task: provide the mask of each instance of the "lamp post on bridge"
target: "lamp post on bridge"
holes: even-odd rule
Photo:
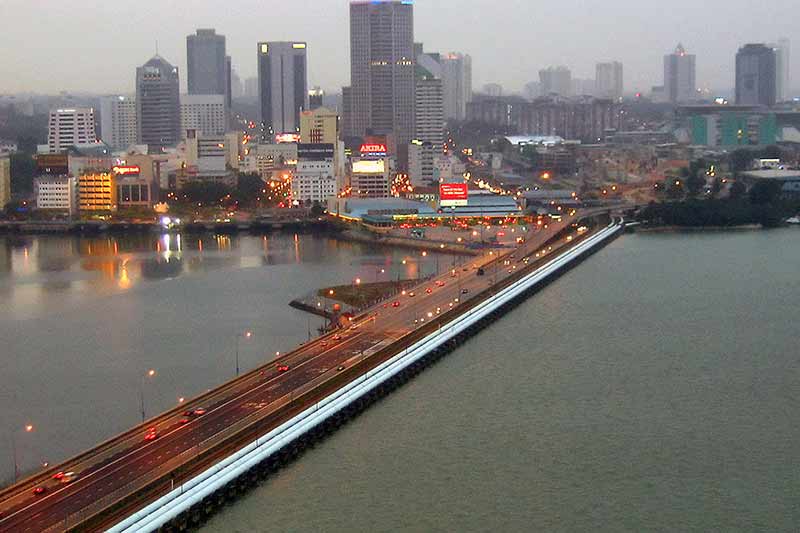
[[[242,334],[238,334],[237,332],[235,346],[236,344],[235,353],[235,373],[237,378],[240,374],[240,369],[239,356],[240,342],[241,338],[249,339],[252,338],[253,334],[251,331],[246,331]]]
[[[20,432],[19,430],[14,430],[11,435],[12,445],[13,460],[14,466],[14,480],[15,484],[19,479],[20,469],[18,456],[17,452],[18,446],[17,441],[17,437]],[[31,424],[26,424],[23,429],[25,433],[32,433],[34,430],[34,426]]]
[[[158,373],[153,369],[149,369],[145,374],[141,376],[139,387],[140,404],[142,423],[144,423],[146,419],[145,399],[144,392],[145,381],[148,379],[152,380]]]

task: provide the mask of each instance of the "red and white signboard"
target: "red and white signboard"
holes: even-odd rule
[[[360,149],[360,153],[364,156],[370,155],[371,156],[385,156],[387,153],[387,147],[385,144],[371,143],[366,143],[361,145]]]
[[[440,186],[440,207],[449,207],[468,206],[468,185],[463,183],[442,183]]]
[[[141,170],[139,166],[128,165],[130,166],[114,166],[112,170],[116,175],[121,176],[139,176]]]

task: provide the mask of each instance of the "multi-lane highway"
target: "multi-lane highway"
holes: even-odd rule
[[[349,370],[369,363],[370,359],[432,320],[448,313],[456,313],[490,286],[531,267],[543,253],[556,253],[560,247],[567,247],[587,233],[572,228],[572,235],[550,242],[559,232],[567,229],[578,218],[566,217],[563,221],[551,223],[548,228],[531,232],[522,246],[499,257],[496,252],[467,260],[461,265],[407,292],[379,304],[356,319],[350,328],[322,337],[171,412],[166,413],[75,458],[0,492],[0,532],[62,531],[121,499],[135,493],[152,481],[172,475],[174,482],[182,482],[199,471],[201,459],[220,449],[230,452],[224,445],[242,428],[258,423],[262,432],[284,420],[276,414],[285,411],[311,391],[320,390],[353,374]],[[59,472],[75,472],[74,477],[68,484],[52,477]],[[186,414],[198,409],[201,414]],[[155,436],[146,439],[148,432]]]

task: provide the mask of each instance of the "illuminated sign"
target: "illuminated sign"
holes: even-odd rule
[[[287,143],[298,143],[300,140],[300,135],[296,133],[283,133],[279,134],[276,134],[275,139],[276,143],[280,144]]]
[[[377,160],[375,161],[365,160],[353,162],[353,174],[384,174],[386,167],[384,160]]]
[[[260,46],[260,50],[261,54],[268,54],[269,49],[269,45],[266,43],[261,43]]]
[[[439,190],[440,196],[440,207],[449,207],[468,206],[468,185],[459,183],[442,183]]]
[[[387,151],[387,146],[384,144],[370,143],[366,143],[361,145],[360,150],[361,154],[366,155],[386,155]]]
[[[294,43],[293,45],[293,49],[304,49],[306,48],[306,44],[304,43]]]
[[[140,166],[114,166],[112,170],[116,175],[120,176],[139,175],[141,171]]]
[[[69,173],[69,160],[67,154],[41,154],[36,156],[37,171],[41,174],[52,175],[64,175]]]

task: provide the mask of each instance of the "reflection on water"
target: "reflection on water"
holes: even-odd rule
[[[38,427],[19,454],[25,471],[46,459],[52,463],[89,447],[139,422],[139,386],[143,369],[158,368],[158,378],[145,390],[148,415],[174,406],[178,397],[191,397],[234,377],[236,340],[242,331],[252,331],[253,338],[239,346],[241,368],[248,369],[269,361],[277,351],[284,352],[297,346],[322,324],[322,320],[290,308],[287,303],[320,287],[348,283],[357,278],[385,281],[399,277],[414,277],[420,265],[425,274],[434,272],[438,263],[434,253],[423,259],[418,252],[382,248],[307,235],[134,235],[118,236],[0,236],[0,398],[0,458],[11,456],[10,442],[3,438],[12,428],[30,422]],[[0,461],[0,482],[12,474],[8,462]],[[441,265],[449,264],[449,256],[440,256]]]
[[[66,236],[0,237],[0,291],[7,294],[31,297],[32,285],[43,291],[62,291],[82,288],[85,282],[90,282],[93,291],[131,290],[144,281],[154,281],[227,268],[251,268],[323,260],[328,253],[349,245],[330,239],[312,239],[295,235],[262,236],[198,235],[167,234],[163,235],[133,234],[120,236],[80,237]],[[386,259],[382,257],[377,260],[377,264],[385,263]]]

